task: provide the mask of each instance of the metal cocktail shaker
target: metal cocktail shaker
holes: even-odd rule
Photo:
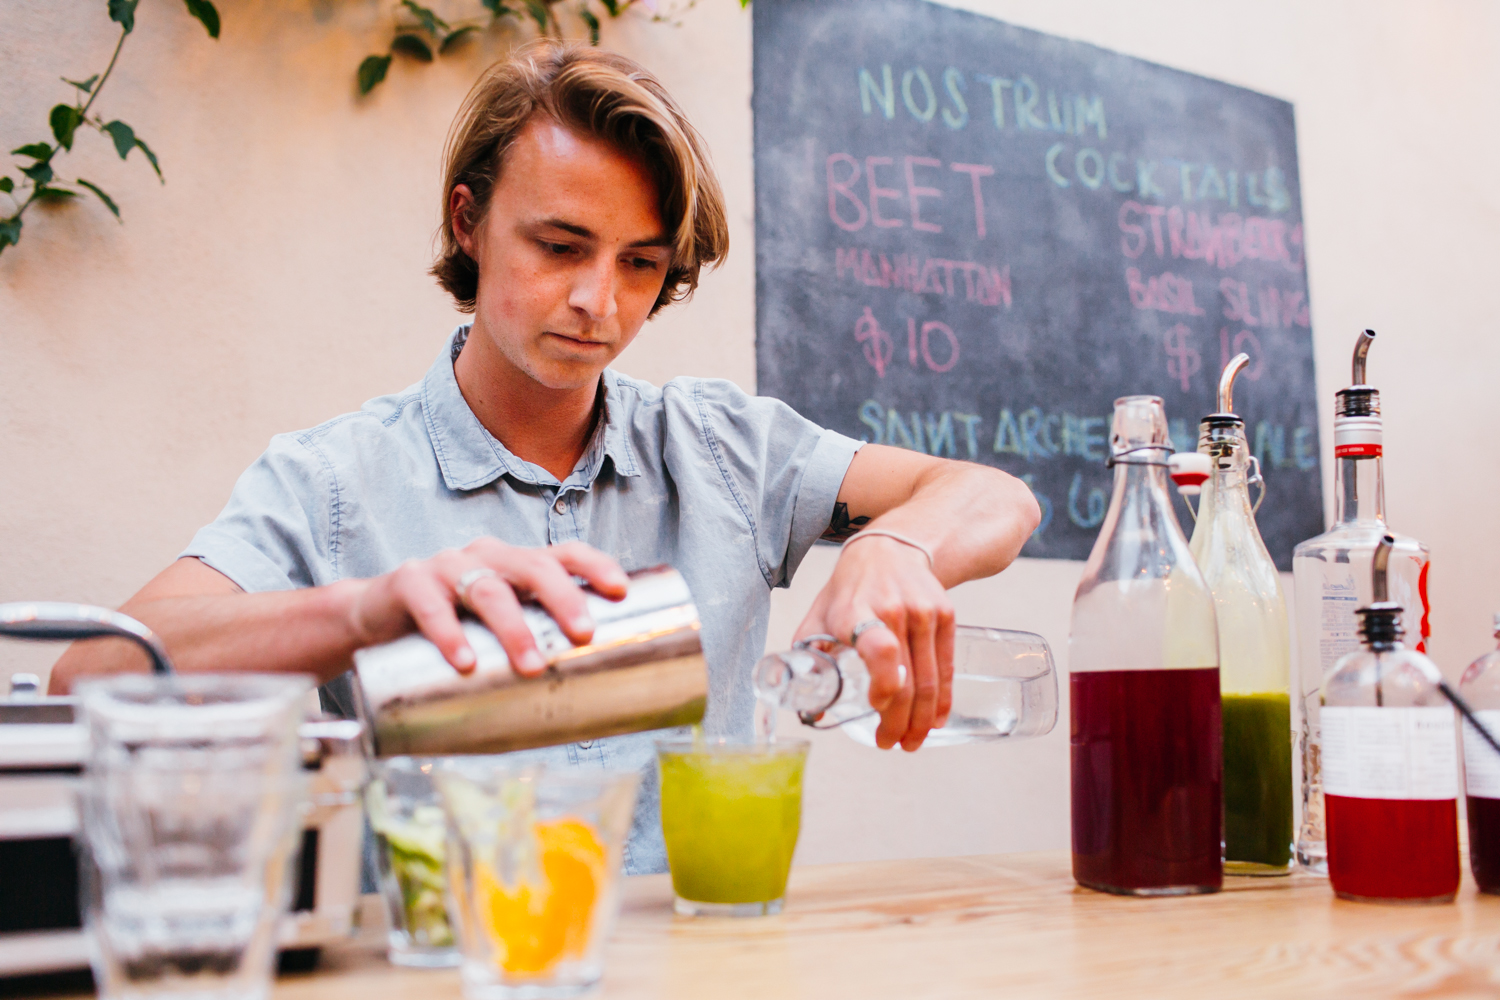
[[[428,639],[416,634],[355,654],[354,686],[356,702],[375,756],[480,754],[521,750],[700,722],[705,709],[708,682],[695,605],[680,573],[666,566],[631,573],[627,598],[615,603],[586,591],[588,611],[596,624],[592,642],[576,648],[540,605],[524,604],[522,614],[549,666],[540,676],[522,677],[514,671],[496,636],[475,621],[462,625],[478,660],[473,673],[460,676]]]

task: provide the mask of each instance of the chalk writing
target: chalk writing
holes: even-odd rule
[[[870,307],[865,307],[864,312],[855,324],[854,332],[855,340],[862,344],[864,357],[876,370],[878,377],[883,378],[887,366],[891,361],[893,346],[890,336],[879,325]]]
[[[1178,323],[1163,334],[1164,351],[1167,357],[1166,371],[1169,376],[1178,380],[1184,393],[1191,391],[1190,377],[1201,369],[1202,361],[1199,352],[1188,343],[1188,338],[1194,334],[1185,324]]]
[[[1202,260],[1226,269],[1246,260],[1262,260],[1280,263],[1299,274],[1303,265],[1302,255],[1303,231],[1300,223],[1290,227],[1282,220],[1256,216],[1244,217],[1234,213],[1220,214],[1215,223],[1207,212],[1185,211],[1179,207],[1148,206],[1134,201],[1125,201],[1120,208],[1118,218],[1123,256],[1137,259],[1150,247],[1156,256]]]
[[[870,287],[895,288],[911,292],[950,296],[961,293],[967,301],[995,307],[1012,305],[1012,290],[1009,264],[997,268],[971,261],[959,261],[940,258],[922,258],[915,254],[895,254],[893,258],[861,248],[835,248],[835,275],[839,280],[847,276]],[[961,279],[955,283],[955,274]]]
[[[1226,302],[1223,312],[1225,318],[1253,327],[1262,326],[1273,328],[1310,327],[1309,309],[1304,292],[1292,290],[1283,291],[1272,285],[1262,285],[1258,291],[1258,310],[1252,302],[1246,282],[1225,278],[1220,281],[1219,289]]]
[[[897,92],[899,88],[900,105],[913,120],[927,125],[937,119],[950,129],[962,130],[970,123],[969,78],[979,83],[977,94],[988,92],[993,127],[1000,130],[1046,131],[1084,136],[1091,128],[1100,140],[1107,139],[1108,131],[1104,102],[1098,94],[1074,94],[1043,87],[1029,74],[1021,73],[1012,78],[982,72],[967,74],[956,66],[945,67],[940,74],[930,74],[921,66],[903,69],[898,89],[892,65],[884,62],[876,73],[867,66],[858,67],[855,77],[859,108],[864,116],[894,120],[898,114]],[[934,76],[941,80],[944,94],[940,97],[933,82]]]
[[[1220,333],[1221,358],[1220,367],[1221,372],[1237,354],[1244,352],[1250,356],[1251,361],[1241,375],[1249,381],[1258,381],[1261,376],[1263,366],[1261,345],[1259,339],[1250,330],[1242,329],[1231,336],[1229,328],[1221,328]]]
[[[1195,304],[1192,281],[1167,272],[1143,280],[1140,271],[1133,267],[1128,267],[1125,273],[1127,286],[1133,306],[1138,309],[1155,310],[1174,314],[1205,315],[1204,311]]]
[[[991,165],[960,162],[948,162],[946,172],[930,173],[943,170],[943,161],[928,156],[908,155],[899,158],[900,169],[905,179],[905,189],[884,186],[882,170],[897,171],[898,157],[881,155],[865,156],[861,161],[845,151],[829,154],[825,162],[825,176],[829,219],[839,228],[853,233],[871,224],[878,228],[901,228],[908,224],[906,219],[887,214],[881,202],[905,202],[912,229],[939,234],[945,229],[934,213],[938,206],[923,207],[922,201],[936,202],[947,197],[946,190],[930,184],[949,180],[962,188],[965,183],[952,175],[965,175],[972,201],[975,237],[983,240],[988,234],[983,179],[995,175]],[[862,198],[859,185],[862,176],[864,181]],[[928,172],[919,177],[918,170]]]

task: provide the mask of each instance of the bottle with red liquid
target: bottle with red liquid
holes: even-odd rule
[[[1469,722],[1463,724],[1463,749],[1471,870],[1480,892],[1500,895],[1500,756],[1479,734]],[[1492,733],[1500,732],[1500,649],[1482,656],[1469,665],[1460,681],[1460,693],[1473,709],[1481,724]],[[1494,617],[1495,637],[1500,641],[1500,613]]]
[[[1072,858],[1077,883],[1112,893],[1149,896],[1213,892],[1222,888],[1222,755],[1218,634],[1213,600],[1172,509],[1167,483],[1168,457],[1172,451],[1162,400],[1149,395],[1117,399],[1110,440],[1114,482],[1110,505],[1075,596],[1070,634]]]
[[[1356,610],[1363,649],[1344,656],[1324,681],[1321,700],[1322,772],[1326,822],[1328,873],[1335,893],[1341,898],[1363,901],[1446,903],[1454,898],[1460,881],[1457,817],[1457,756],[1454,711],[1442,690],[1442,675],[1424,654],[1403,647],[1402,605],[1387,600],[1387,571],[1395,538],[1386,534],[1377,547],[1372,562],[1374,603]]]

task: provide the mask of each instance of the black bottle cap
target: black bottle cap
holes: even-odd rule
[[[1336,417],[1368,417],[1380,415],[1380,401],[1378,389],[1367,385],[1353,385],[1336,393]]]
[[[1404,627],[1401,621],[1403,607],[1393,602],[1382,601],[1357,609],[1356,614],[1360,618],[1359,633],[1367,649],[1375,651],[1384,651],[1399,647],[1404,636]]]

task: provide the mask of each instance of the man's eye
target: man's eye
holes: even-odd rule
[[[562,243],[544,243],[544,246],[552,253],[556,255],[565,255],[571,252],[573,248],[570,244]]]
[[[632,266],[639,270],[655,270],[658,266],[658,261],[651,258],[636,258],[631,261]]]

